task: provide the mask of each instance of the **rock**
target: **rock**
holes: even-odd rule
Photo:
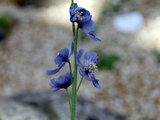
[[[3,41],[6,36],[6,32],[1,26],[0,28],[0,42]]]
[[[57,0],[52,1],[54,0],[34,0],[36,1],[32,0],[14,0],[15,3],[21,7],[25,7],[30,6],[39,7],[37,8],[42,7],[46,7],[57,4],[59,1]],[[61,0],[61,2],[64,2],[64,0]]]
[[[11,97],[6,101],[2,100],[0,103],[0,116],[2,120],[70,120],[69,107],[67,97],[65,93],[59,92],[54,93],[52,92],[42,92],[38,93],[31,93],[23,94]],[[99,108],[92,103],[85,99],[81,97],[78,97],[77,104],[77,120],[125,120],[125,117],[124,117],[113,112],[111,110]]]
[[[7,100],[3,101],[0,101],[0,120],[49,120],[46,115],[31,106],[25,105],[15,101],[9,100],[5,101]]]
[[[116,30],[123,33],[133,33],[140,29],[143,25],[144,23],[144,19],[141,13],[139,12],[133,12],[125,14],[124,14],[117,16],[113,19],[113,24]]]

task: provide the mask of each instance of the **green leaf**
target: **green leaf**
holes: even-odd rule
[[[5,29],[8,30],[9,30],[11,26],[12,18],[10,14],[9,13],[5,13],[1,15],[0,18],[0,26]]]
[[[106,70],[110,70],[114,69],[115,65],[116,62],[120,61],[120,57],[119,56],[115,54],[111,54],[107,55],[103,54],[103,56],[100,56],[98,63],[98,68],[101,70],[105,69]]]
[[[154,56],[154,58],[155,58],[157,63],[160,64],[160,52],[156,51],[158,50],[153,50],[152,52]]]

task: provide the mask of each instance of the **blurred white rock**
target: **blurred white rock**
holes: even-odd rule
[[[143,25],[144,21],[144,19],[141,13],[136,11],[134,12],[133,12],[125,14],[119,15],[113,18],[112,22],[114,27],[118,32],[127,33],[133,33],[140,29]]]

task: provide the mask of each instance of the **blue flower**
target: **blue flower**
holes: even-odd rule
[[[73,8],[72,10],[72,4],[70,7],[70,21],[73,22],[77,22],[79,28],[81,28],[83,32],[87,34],[90,38],[96,41],[101,41],[100,38],[99,38],[93,34],[94,30],[94,22],[92,20],[92,16],[91,16],[89,11],[84,8],[80,7],[78,7],[77,3],[74,3]]]
[[[86,52],[84,56],[84,63],[82,62],[81,57],[82,56],[84,51],[83,50],[82,48],[77,54],[76,61],[77,59],[77,65],[80,67],[79,72],[81,76],[82,76],[87,80],[91,81],[96,88],[101,89],[101,87],[98,82],[98,81],[100,81],[95,78],[95,74],[97,71],[97,65],[98,57],[96,53],[94,52]]]
[[[72,83],[71,81],[71,77],[69,72],[68,72],[64,75],[59,76],[61,77],[51,79],[50,81],[49,79],[49,85],[51,86],[51,90],[56,91],[60,89],[65,88],[65,89],[69,87]]]
[[[53,75],[60,71],[60,69],[62,69],[65,65],[67,61],[68,61],[70,57],[73,53],[74,49],[73,39],[72,38],[71,45],[71,51],[70,53],[68,48],[64,48],[60,50],[59,54],[56,56],[54,60],[56,65],[59,66],[57,68],[52,70],[49,70],[45,73],[48,75]]]

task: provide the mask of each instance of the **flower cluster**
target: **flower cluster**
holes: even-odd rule
[[[56,69],[50,70],[47,71],[47,75],[53,75],[60,71],[60,69],[62,69],[65,65],[67,61],[68,61],[70,57],[73,53],[74,49],[74,46],[73,39],[71,39],[71,51],[70,53],[68,48],[64,48],[60,50],[59,54],[56,56],[54,60],[56,65],[58,65],[58,67]]]
[[[76,62],[79,69],[79,73],[82,77],[83,78],[89,81],[91,81],[96,88],[101,89],[101,87],[98,82],[98,81],[95,77],[95,75],[97,71],[97,65],[98,57],[96,53],[94,52],[86,52],[84,55],[84,63],[81,59],[82,56],[84,52],[84,50],[80,49],[76,56]],[[84,8],[80,7],[75,3],[74,2],[73,7],[71,4],[70,9],[70,21],[73,23],[77,23],[78,28],[79,28],[88,36],[93,40],[101,42],[99,41],[101,41],[98,37],[93,34],[94,30],[94,23],[92,19],[92,17],[89,11]],[[57,65],[57,68],[52,70],[48,70],[46,73],[48,75],[54,75],[60,71],[65,65],[67,63],[71,64],[69,60],[74,51],[74,43],[72,38],[71,41],[71,50],[70,52],[68,48],[65,48],[61,49],[59,53],[55,58],[54,60],[56,65]],[[59,76],[58,78],[54,78],[49,81],[49,85],[50,85],[52,90],[55,91],[56,91],[63,88],[67,89],[72,83],[73,81],[73,73],[69,72],[68,72],[64,75]]]
[[[77,59],[76,57],[77,61],[77,65],[80,67],[79,72],[81,76],[82,76],[87,80],[91,81],[96,88],[101,89],[100,85],[98,84],[98,80],[96,79],[94,75],[95,75],[97,71],[97,67],[96,64],[97,66],[98,57],[96,53],[94,52],[86,52],[84,56],[84,62],[81,61],[81,57],[84,51],[82,48],[81,51],[80,49],[77,55]]]
[[[78,6],[75,2],[72,9],[72,6],[70,6],[70,20],[71,22],[75,22],[77,23],[79,28],[81,28],[82,31],[92,39],[96,41],[101,41],[98,37],[93,34],[94,30],[94,23],[92,19],[92,16],[91,16],[89,11],[84,8],[80,7],[78,7]]]
[[[68,62],[70,57],[73,53],[74,49],[74,46],[73,39],[71,39],[71,51],[70,53],[68,48],[64,48],[60,50],[59,54],[56,56],[54,60],[56,65],[59,66],[55,69],[51,70],[49,70],[45,73],[50,76],[51,75],[53,75],[60,71],[65,65],[67,61]],[[49,85],[50,85],[52,90],[55,91],[56,91],[62,88],[67,88],[71,85],[72,81],[71,83],[71,77],[69,72],[57,78],[52,79],[49,81]],[[73,78],[72,79],[73,81]]]

